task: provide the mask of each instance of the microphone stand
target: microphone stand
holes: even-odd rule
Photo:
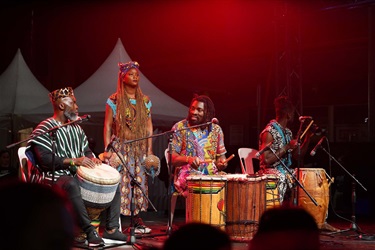
[[[301,140],[305,134],[310,128],[314,121],[312,119],[309,124],[305,129],[303,133],[302,132],[302,126],[304,122],[304,120],[303,120],[301,121],[300,122],[300,127],[297,136],[297,145],[298,149],[297,156],[297,171],[296,176],[297,174],[297,178],[299,181],[300,173],[300,168],[302,159],[301,150],[301,144],[302,144]],[[297,187],[294,192],[295,192],[295,197],[293,203],[294,205],[298,206],[299,189]]]
[[[297,134],[297,160],[297,176],[295,179],[299,182],[300,171],[301,155],[301,134],[303,122],[300,122],[300,126],[299,130]],[[295,196],[293,202],[294,205],[297,206],[298,206],[298,200],[299,192],[298,188],[295,188],[294,193],[295,191]],[[308,193],[306,192],[308,191],[304,190],[306,194]],[[315,205],[317,205],[316,203]],[[311,197],[310,198],[311,200]]]
[[[167,235],[171,235],[172,231],[173,231],[172,218],[172,212],[171,205],[172,207],[171,201],[173,193],[172,192],[173,174],[172,167],[173,169],[172,162],[172,143],[173,133],[170,133],[169,137],[168,150],[168,197],[167,201],[168,213],[168,222],[166,231]]]
[[[323,147],[321,147],[324,152],[326,152],[330,159],[335,161],[351,178],[352,180],[352,193],[351,198],[352,206],[351,225],[349,229],[339,230],[341,231],[333,232],[329,233],[329,235],[346,232],[349,231],[354,231],[359,234],[360,234],[364,233],[360,231],[356,223],[355,207],[356,201],[356,184],[358,184],[364,191],[368,190],[356,179],[354,175],[350,174],[348,170],[337,160]],[[363,238],[362,236],[358,238]]]
[[[132,245],[135,246],[136,242],[135,230],[134,225],[134,217],[135,203],[135,199],[134,194],[135,186],[137,186],[154,210],[156,212],[158,211],[157,210],[149,198],[145,193],[141,185],[136,179],[134,175],[125,163],[123,157],[118,151],[112,144],[112,142],[110,142],[107,147],[108,149],[112,149],[116,154],[120,160],[122,164],[122,165],[127,171],[127,172],[131,178],[130,184],[131,188],[131,201],[130,206],[131,214],[130,233],[129,237],[127,241],[128,242]],[[150,137],[140,138],[135,140],[131,140],[124,142],[126,144],[145,139],[149,138],[154,136],[148,136]]]
[[[82,119],[78,119],[51,128],[43,132],[37,134],[33,134],[29,136],[30,137],[20,141],[6,146],[8,149],[13,147],[22,143],[38,137],[47,133],[49,133],[51,137],[52,147],[52,187],[55,183],[55,164],[56,144],[56,136],[57,130],[63,127],[74,124],[89,120],[90,116],[86,116],[86,117]]]
[[[296,176],[295,177],[289,168],[288,168],[278,155],[277,155],[275,150],[271,148],[270,149],[271,151],[281,163],[284,170],[289,173],[290,177],[291,175],[295,181],[298,185],[306,194],[314,204],[316,206],[318,206],[318,204],[316,200],[312,197],[300,182]]]

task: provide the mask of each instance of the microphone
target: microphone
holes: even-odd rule
[[[263,154],[265,151],[270,149],[270,145],[271,146],[273,141],[271,141],[271,142],[267,144],[264,148],[258,151],[255,155],[255,157],[259,158],[259,156]]]
[[[320,148],[322,143],[325,138],[326,140],[326,136],[323,136],[313,149],[310,154],[312,156],[314,156],[315,155],[318,148]]]
[[[209,123],[218,124],[219,124],[219,120],[216,118],[212,118],[211,122]]]
[[[307,119],[312,119],[312,116],[300,116],[299,119],[300,123],[301,122]]]
[[[87,114],[86,114],[82,116],[78,116],[77,121],[86,121],[90,119],[91,117],[91,115]]]
[[[216,118],[212,118],[211,121],[200,124],[195,125],[187,127],[190,128],[194,128],[207,126],[211,124],[219,124],[219,120]],[[174,132],[178,131],[179,130],[175,130]]]

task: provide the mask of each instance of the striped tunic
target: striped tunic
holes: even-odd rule
[[[46,172],[46,180],[52,180],[52,138],[50,134],[45,132],[50,129],[56,127],[56,149],[54,162],[55,168],[55,180],[62,175],[71,175],[75,174],[69,170],[69,166],[63,164],[64,158],[78,158],[84,156],[91,158],[95,157],[88,146],[88,140],[82,128],[77,124],[72,124],[61,128],[62,124],[51,117],[43,121],[36,127],[31,136],[33,139],[29,140],[29,145],[37,155],[36,156],[39,166]]]

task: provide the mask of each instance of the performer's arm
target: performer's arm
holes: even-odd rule
[[[113,112],[111,107],[107,104],[106,107],[104,125],[103,135],[104,139],[104,146],[106,149],[109,143],[110,143],[112,132],[113,116]]]
[[[216,162],[216,164],[215,164],[219,171],[221,171],[225,169],[226,169],[226,168],[228,165],[227,161],[225,160],[227,160],[225,154],[222,154],[224,155],[219,155],[221,156],[217,157]]]
[[[275,154],[270,150],[266,150],[260,157],[262,161],[263,160],[265,164],[270,165],[271,165],[279,160],[278,159],[275,155],[276,153],[279,158],[280,158],[284,156],[288,151],[290,149],[294,149],[296,141],[292,140],[289,144],[285,145],[276,151]],[[268,132],[264,132],[261,136],[261,140],[262,142],[260,148],[261,149],[262,149],[271,142],[273,141],[273,139],[272,135]]]
[[[302,158],[304,157],[307,151],[310,141],[311,137],[314,133],[310,130],[308,130],[305,134],[303,138],[303,140],[301,144],[301,150],[300,154]],[[294,150],[292,153],[292,156],[294,160],[297,160],[299,156],[298,154],[298,150]]]
[[[154,135],[153,134],[153,127],[151,113],[147,121],[147,132],[148,136]],[[152,138],[148,138],[147,141],[148,139],[147,148],[147,155],[151,155],[153,154],[152,147]]]
[[[32,145],[32,150],[35,157],[36,161],[41,168],[46,171],[51,171],[52,169],[52,152],[41,146],[36,144]],[[60,157],[56,155],[55,156],[54,160],[55,170],[59,170],[68,169],[70,165],[70,161],[71,159]]]

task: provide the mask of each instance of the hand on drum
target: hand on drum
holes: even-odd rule
[[[97,158],[93,158],[91,159],[87,157],[80,157],[75,159],[75,164],[79,166],[83,166],[89,168],[95,168],[96,165],[100,165],[102,164],[101,160]]]
[[[103,157],[102,161],[108,161],[111,157],[113,153],[114,152],[103,152],[102,155]]]
[[[208,163],[212,162],[212,160],[208,161],[209,160],[202,160],[198,157],[188,157],[188,164],[193,168],[197,170],[198,170],[200,165],[204,163]]]
[[[200,161],[199,157],[188,157],[188,163],[192,168],[197,169],[198,169],[200,164],[201,164],[201,159]]]

